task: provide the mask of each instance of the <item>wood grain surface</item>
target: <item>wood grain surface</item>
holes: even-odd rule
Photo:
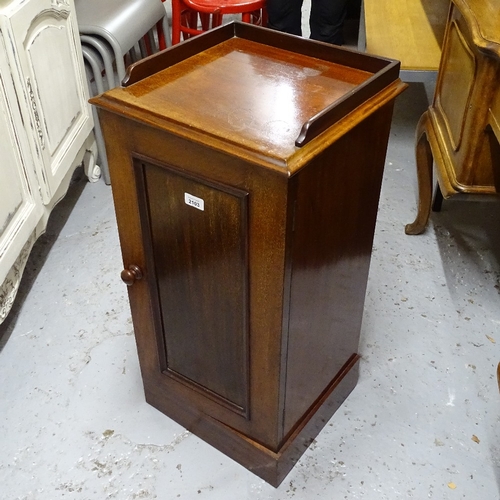
[[[401,61],[401,70],[438,70],[442,44],[449,6],[449,0],[364,0],[365,23],[366,29],[366,49],[368,53],[390,58]]]

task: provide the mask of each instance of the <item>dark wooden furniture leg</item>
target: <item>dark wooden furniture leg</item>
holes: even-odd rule
[[[414,222],[405,226],[405,233],[409,235],[414,235],[421,234],[425,229],[429,218],[432,201],[432,180],[433,158],[431,147],[428,140],[427,133],[427,129],[429,121],[428,112],[424,112],[417,126],[416,141],[416,159],[419,194],[418,213]]]
[[[442,207],[442,204],[444,199],[439,183],[436,182],[436,186],[434,191],[434,195],[432,205],[432,211],[435,212],[440,212]]]

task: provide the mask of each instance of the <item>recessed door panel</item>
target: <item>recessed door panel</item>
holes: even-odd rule
[[[204,392],[210,397],[223,400],[237,411],[246,413],[248,406],[248,328],[247,193],[186,176],[170,168],[141,163],[143,173],[156,284],[160,306],[163,338],[161,340],[167,373]]]
[[[460,30],[457,23],[453,22],[449,27],[447,44],[445,48],[446,57],[443,57],[440,72],[436,102],[446,125],[453,149],[457,151],[460,147],[469,108],[469,103],[476,75],[476,61],[472,52]]]

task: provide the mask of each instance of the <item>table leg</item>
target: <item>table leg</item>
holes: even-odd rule
[[[422,233],[425,229],[430,215],[432,200],[432,181],[433,157],[427,134],[427,129],[429,122],[428,112],[424,112],[417,126],[416,139],[416,159],[419,196],[418,209],[417,216],[414,222],[405,226],[405,233],[409,235],[414,235]]]

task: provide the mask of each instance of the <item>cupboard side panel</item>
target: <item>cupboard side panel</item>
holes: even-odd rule
[[[292,265],[284,426],[284,436],[288,435],[317,400],[335,381],[340,371],[357,353],[377,210],[392,110],[391,103],[360,124],[319,156],[294,179],[297,192],[291,250]]]
[[[459,27],[456,21],[450,24],[444,58],[440,70],[438,88],[435,99],[435,105],[439,109],[449,137],[453,151],[458,151],[461,145],[464,133],[471,96],[477,76],[477,63],[473,53]]]

